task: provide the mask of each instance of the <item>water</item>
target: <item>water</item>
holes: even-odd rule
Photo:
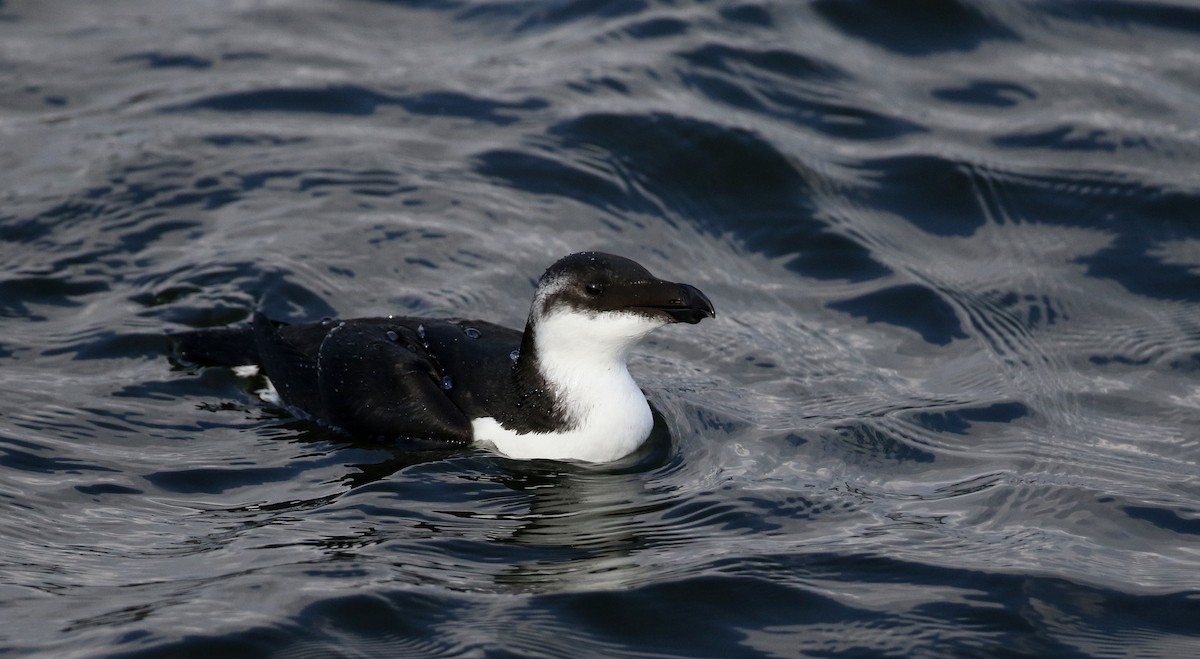
[[[0,647],[5,656],[196,656],[615,655],[1194,656],[1200,652],[1200,147],[1200,8],[1180,1],[664,2],[639,1],[217,2],[10,0],[0,4]],[[483,450],[413,455],[331,434],[257,401],[255,386],[222,370],[185,371],[167,363],[164,330],[242,322],[256,307],[286,319],[398,314],[461,315],[521,326],[537,275],[561,255],[586,248],[618,252],[709,294],[719,318],[657,333],[631,365],[668,427],[637,459],[601,468],[508,461]]]

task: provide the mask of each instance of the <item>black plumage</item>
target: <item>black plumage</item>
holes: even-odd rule
[[[675,322],[695,323],[714,314],[710,301],[695,287],[659,280],[634,261],[616,256],[592,252],[569,255],[549,268],[541,279],[524,332],[477,320],[383,317],[290,324],[272,320],[257,311],[248,326],[182,332],[172,337],[179,358],[203,366],[259,365],[286,405],[362,438],[411,441],[422,445],[459,446],[472,442],[472,420],[491,416],[505,429],[520,434],[571,430],[574,422],[561,399],[563,392],[547,379],[539,361],[537,331],[542,318],[562,310],[592,316],[609,313],[641,315],[660,325]]]

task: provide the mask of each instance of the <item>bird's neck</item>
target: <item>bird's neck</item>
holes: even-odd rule
[[[628,419],[636,419],[637,433],[649,415],[649,408],[644,396],[627,369],[627,357],[632,347],[644,332],[642,327],[624,328],[611,339],[597,340],[596,332],[580,325],[589,321],[568,316],[561,316],[527,324],[515,373],[518,381],[518,391],[536,409],[546,411],[553,419],[558,429],[582,430],[588,428],[617,431],[624,427]]]
[[[570,459],[605,463],[630,454],[649,436],[654,420],[648,403],[627,369],[627,355],[636,342],[663,323],[634,315],[591,315],[575,312],[558,313],[543,317],[530,316],[514,371],[517,399],[510,416],[474,420],[476,438],[493,443],[501,453],[516,458]]]

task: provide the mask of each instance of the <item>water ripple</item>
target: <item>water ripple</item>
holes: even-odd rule
[[[1196,8],[1164,1],[986,3],[936,0],[912,6],[869,0],[812,3],[382,0],[328,8],[292,3],[76,2],[0,3],[0,36],[10,86],[0,100],[5,147],[0,153],[0,591],[0,653],[64,656],[240,653],[295,656],[638,655],[1196,655],[1200,514],[1200,314],[1196,100]],[[396,313],[471,316],[521,326],[540,269],[579,248],[624,252],[660,275],[700,286],[721,314],[696,328],[664,327],[629,358],[656,412],[655,434],[642,452],[614,465],[508,461],[485,449],[415,453],[353,439],[260,403],[257,380],[168,362],[166,331],[243,322],[257,308],[284,319]]]

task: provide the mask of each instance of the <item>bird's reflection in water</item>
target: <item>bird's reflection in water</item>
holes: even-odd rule
[[[496,576],[497,583],[522,591],[548,592],[582,589],[607,589],[638,582],[642,569],[637,557],[638,550],[646,546],[638,521],[640,516],[670,507],[672,497],[655,495],[649,473],[666,465],[670,458],[670,438],[663,420],[656,415],[655,430],[642,449],[627,460],[600,468],[552,463],[536,463],[514,466],[512,477],[504,482],[507,487],[528,494],[529,508],[524,520],[502,543],[555,550],[549,560],[517,561]]]
[[[420,537],[382,537],[374,525],[358,539],[364,547],[385,542],[428,561],[429,542],[450,541],[459,533],[478,537],[484,530],[491,543],[504,549],[478,566],[494,580],[491,587],[481,583],[475,587],[523,592],[551,592],[580,589],[606,589],[639,581],[641,569],[635,554],[647,544],[639,533],[638,517],[671,507],[672,496],[654,490],[655,472],[670,468],[672,455],[670,431],[658,411],[654,409],[655,425],[650,437],[632,456],[603,466],[553,461],[521,461],[498,457],[478,451],[465,462],[448,451],[393,451],[386,460],[349,465],[357,471],[344,477],[351,490],[341,503],[369,490],[384,489],[393,496],[410,487],[396,479],[416,479],[427,469],[479,467],[479,472],[456,474],[456,478],[476,484],[468,493],[454,491],[454,482],[437,473],[446,492],[424,492],[425,502],[410,502],[407,513],[419,519],[405,528],[420,528]],[[343,535],[324,545],[329,551],[343,554],[354,540]],[[326,430],[306,430],[304,439],[331,438]],[[508,491],[496,493],[496,484]],[[369,507],[355,505],[365,513]],[[393,509],[388,515],[403,514]],[[450,518],[456,522],[438,522]]]

